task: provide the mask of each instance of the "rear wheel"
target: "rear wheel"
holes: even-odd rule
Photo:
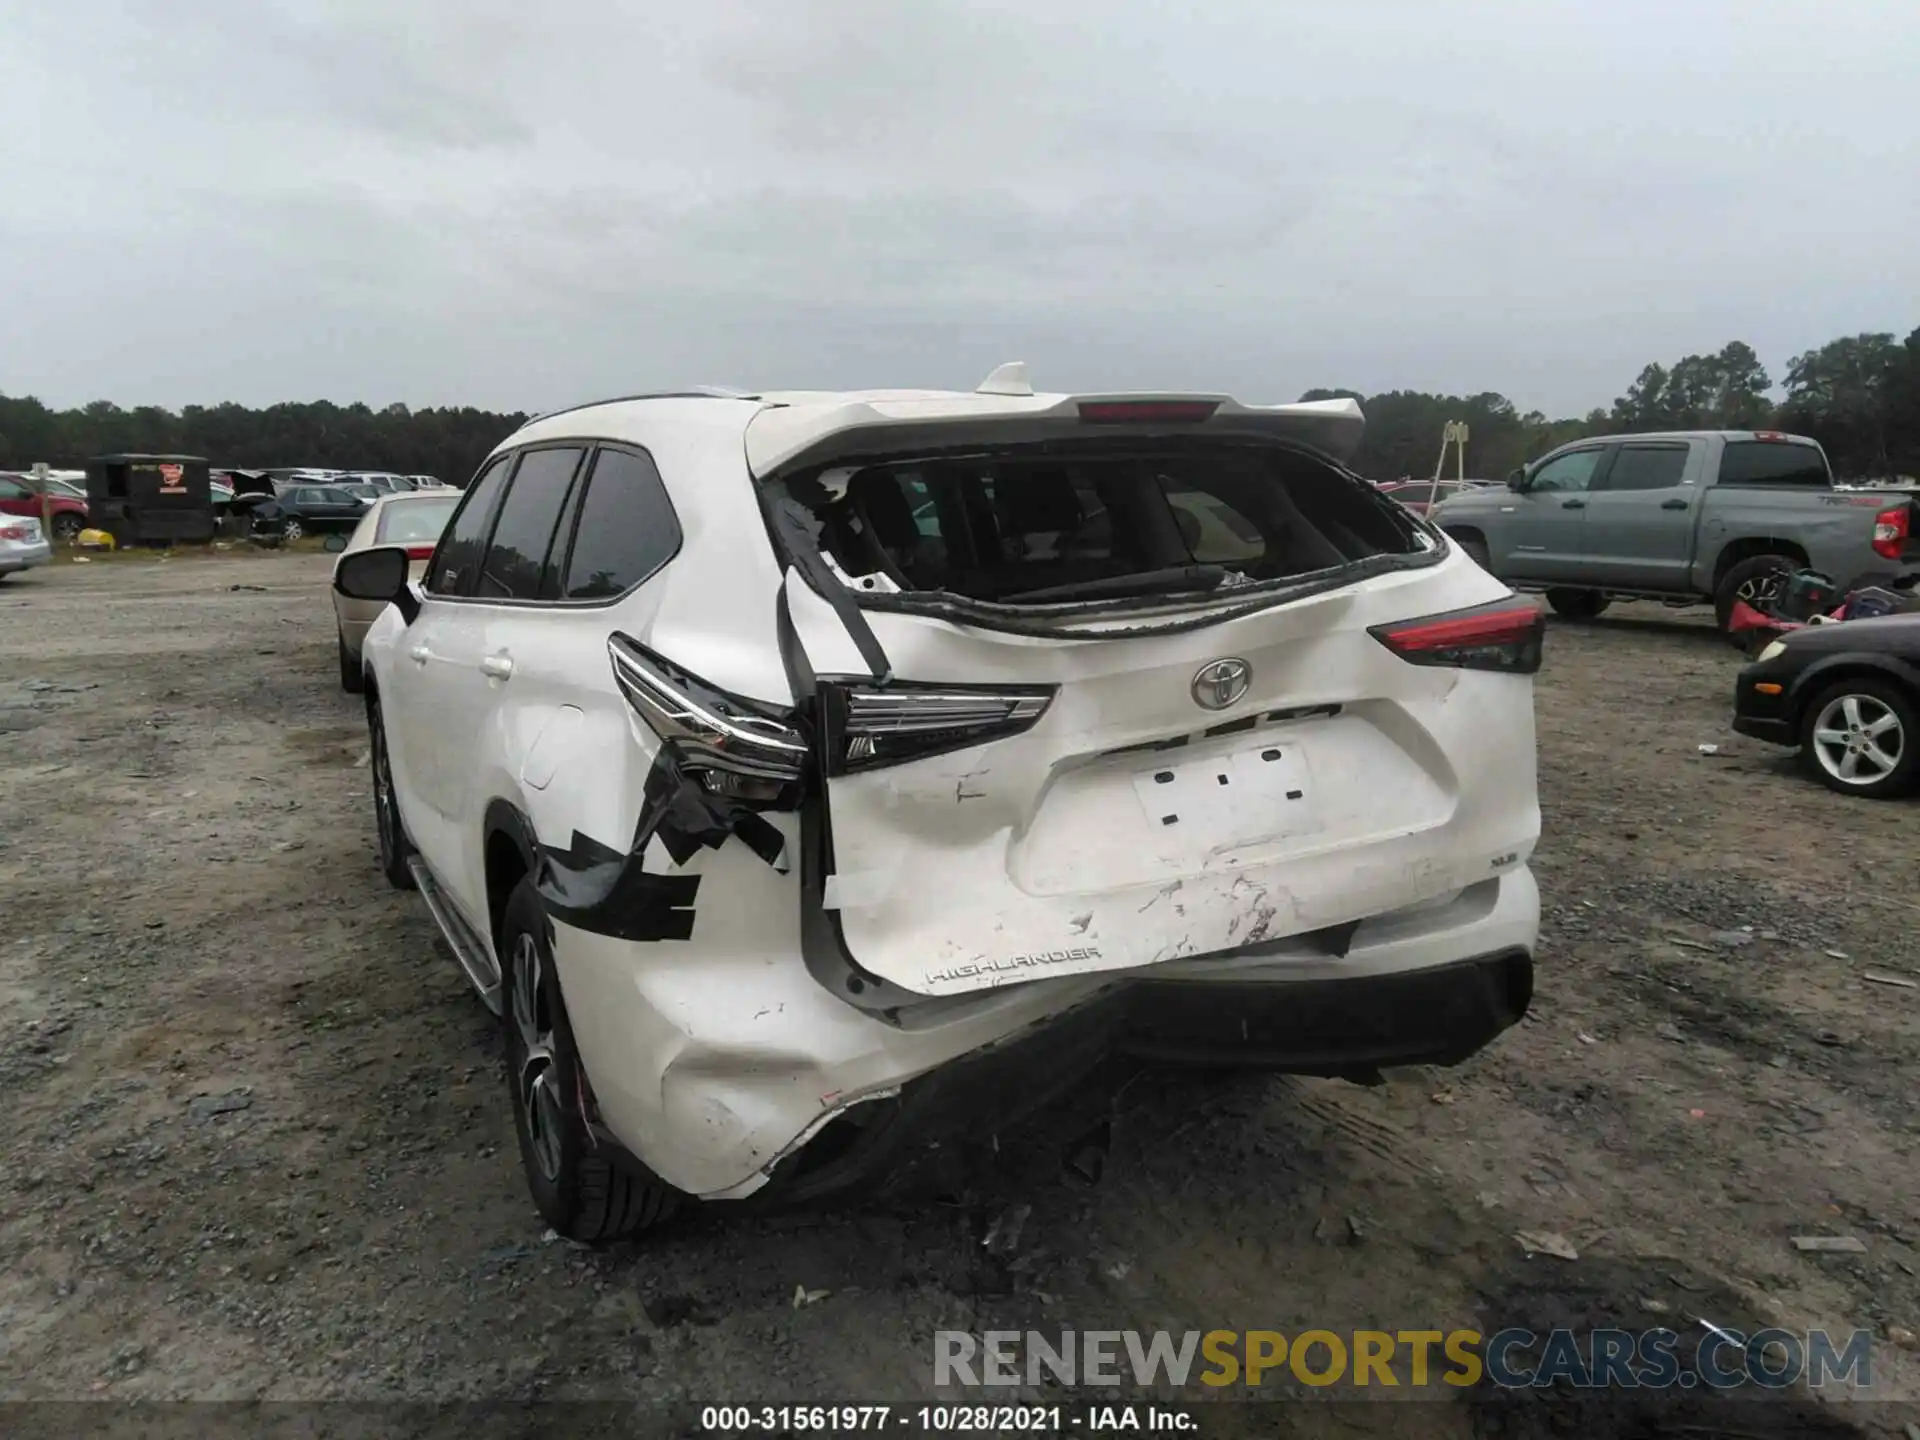
[[[1735,602],[1742,602],[1766,614],[1779,599],[1787,578],[1797,567],[1797,562],[1790,557],[1777,554],[1754,556],[1734,564],[1723,577],[1714,597],[1716,624],[1723,633],[1727,633]]]
[[[347,694],[361,694],[364,689],[364,677],[358,658],[352,655],[346,647],[343,636],[337,638],[340,686]]]
[[[1593,620],[1608,608],[1611,600],[1602,592],[1594,590],[1555,587],[1544,592],[1546,600],[1555,613],[1570,620]]]
[[[1920,724],[1913,695],[1893,681],[1876,677],[1862,677],[1841,682],[1821,693],[1806,707],[1802,724],[1802,756],[1817,778],[1837,792],[1877,799],[1895,798],[1913,789],[1920,763]]]
[[[375,698],[368,705],[370,757],[380,867],[389,884],[399,889],[414,889],[415,883],[408,861],[414,853],[406,837],[393,784],[381,706]]]
[[[562,1236],[591,1244],[625,1238],[667,1219],[678,1197],[669,1187],[617,1168],[596,1151],[582,1114],[580,1089],[582,1069],[556,972],[545,913],[531,880],[522,879],[508,898],[497,943],[502,975],[502,1008],[506,1033],[506,1066],[523,1166],[532,1197],[543,1218]]]

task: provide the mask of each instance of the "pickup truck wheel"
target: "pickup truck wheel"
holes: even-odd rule
[[[1739,561],[1728,570],[1715,593],[1714,604],[1717,627],[1727,633],[1734,603],[1741,601],[1764,612],[1779,598],[1786,578],[1797,568],[1797,562],[1789,557],[1776,554],[1766,554]]]
[[[1546,601],[1556,614],[1571,620],[1593,620],[1608,608],[1610,600],[1604,593],[1594,590],[1554,587],[1545,592]]]
[[[1894,798],[1913,790],[1920,767],[1920,720],[1913,695],[1892,680],[1866,676],[1840,682],[1814,698],[1802,714],[1802,757],[1816,777],[1836,792],[1876,799]]]
[[[1481,568],[1491,573],[1490,556],[1486,543],[1476,539],[1464,538],[1455,540],[1458,547]]]
[[[554,963],[548,921],[532,881],[522,878],[507,901],[498,939],[507,1073],[524,1171],[535,1205],[549,1225],[563,1237],[591,1244],[621,1239],[660,1223],[675,1209],[676,1191],[616,1167],[596,1151],[583,1117],[579,1086],[581,1066]]]

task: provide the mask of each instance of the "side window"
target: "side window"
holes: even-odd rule
[[[583,452],[579,448],[530,450],[524,453],[503,501],[473,594],[479,598],[540,599],[542,574],[559,516]]]
[[[1645,445],[1627,445],[1620,448],[1601,488],[1608,491],[1656,490],[1674,488],[1680,485],[1687,464],[1688,448],[1684,445],[1649,446]]]
[[[1584,492],[1590,488],[1593,476],[1604,453],[1600,448],[1570,452],[1549,462],[1535,472],[1528,485],[1529,492],[1557,493]]]
[[[503,456],[493,462],[467,489],[463,503],[451,522],[439,547],[425,587],[430,594],[456,596],[466,593],[478,568],[496,504],[514,457]]]
[[[650,457],[639,451],[604,449],[597,452],[578,513],[561,596],[571,601],[614,598],[635,586],[673,559],[681,544],[681,530],[660,476]]]
[[[0,499],[11,500],[19,500],[32,498],[32,493],[27,485],[8,479],[0,479]]]

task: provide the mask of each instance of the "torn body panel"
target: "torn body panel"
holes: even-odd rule
[[[922,1147],[958,1135],[978,1140],[1011,1121],[1018,1103],[1075,1080],[1106,1054],[1134,1053],[1187,1063],[1243,1064],[1329,1075],[1393,1063],[1449,1063],[1470,1053],[1520,1016],[1478,961],[1493,954],[1524,970],[1538,922],[1538,894],[1524,868],[1405,914],[1371,917],[1354,930],[1344,959],[1313,938],[1252,945],[1226,955],[1177,960],[1129,976],[1089,973],[1037,979],[918,1004],[888,1018],[848,1005],[783,952],[799,902],[800,873],[779,874],[742,846],[727,845],[692,858],[703,893],[726,894],[730,903],[708,907],[685,944],[639,946],[555,921],[556,960],[599,1105],[611,1132],[676,1188],[708,1198],[742,1199],[802,1169],[806,1144],[838,1117],[866,1112],[898,1126],[886,1144]],[[883,1156],[870,1156],[836,1176],[810,1175],[800,1191],[875,1183]],[[1029,1043],[1035,1065],[1011,1091],[993,1082]],[[927,1089],[940,1091],[939,1119],[921,1114]]]
[[[690,940],[700,879],[697,874],[663,873],[647,868],[650,844],[675,867],[682,867],[702,849],[716,849],[735,837],[765,865],[786,870],[787,835],[753,806],[711,792],[685,767],[679,746],[669,743],[659,748],[647,779],[642,817],[631,844],[621,852],[576,831],[567,850],[542,845],[534,880],[551,917],[577,930],[633,941]]]

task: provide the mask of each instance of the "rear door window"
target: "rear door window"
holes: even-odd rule
[[[1607,491],[1655,490],[1674,488],[1680,485],[1685,472],[1689,452],[1686,445],[1629,445],[1620,447],[1606,475],[1603,488]]]
[[[437,541],[457,503],[456,499],[422,499],[393,502],[380,509],[376,538],[381,543],[402,545],[431,543]]]
[[[1330,569],[1352,559],[1415,548],[1400,511],[1362,482],[1297,452],[1256,444],[1147,441],[1125,446],[1012,446],[978,455],[878,462],[852,473],[842,486],[825,470],[816,489],[803,479],[793,488],[822,521],[821,546],[849,577],[884,573],[905,589],[1005,602],[1040,603],[1253,581]]]
[[[533,600],[540,598],[542,575],[559,517],[583,453],[579,448],[540,449],[525,452],[503,499],[473,594],[478,598]]]
[[[596,454],[574,521],[572,537],[559,597],[573,602],[612,599],[635,587],[665,565],[680,550],[681,530],[657,468],[647,454],[639,450],[603,449]]]
[[[1719,483],[1739,485],[1783,485],[1828,488],[1831,484],[1831,476],[1823,453],[1814,446],[1795,442],[1754,440],[1728,442],[1721,460]]]
[[[440,545],[424,588],[431,594],[454,596],[466,594],[477,572],[498,499],[514,457],[502,456],[492,463],[467,489],[461,508],[449,526],[444,542]]]

